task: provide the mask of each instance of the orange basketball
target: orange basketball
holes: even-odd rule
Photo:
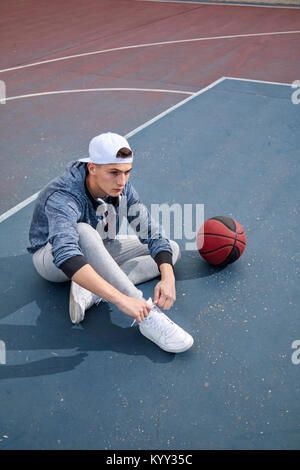
[[[197,236],[197,247],[201,256],[209,263],[216,266],[225,266],[237,260],[241,256],[245,249],[246,243],[246,236],[242,227],[237,221],[229,217],[223,216],[216,216],[205,221],[198,231]]]

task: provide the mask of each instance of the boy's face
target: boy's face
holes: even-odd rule
[[[130,172],[132,168],[132,163],[108,164],[97,165],[92,163],[88,163],[91,186],[93,192],[95,197],[103,197],[107,195],[113,196],[115,197],[120,195],[123,189],[129,178]]]

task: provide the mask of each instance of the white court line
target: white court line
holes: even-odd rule
[[[187,98],[166,110],[132,131],[128,133],[125,137],[129,138],[144,129],[173,111],[183,105],[190,100],[203,93],[209,89],[215,86],[224,80],[223,76],[208,86],[193,94]],[[35,200],[38,196],[40,192],[39,191],[26,199],[22,202],[12,208],[0,216],[0,223],[7,219],[14,214],[22,209]]]
[[[126,139],[134,135],[144,129],[173,111],[178,108],[185,104],[189,101],[200,95],[219,84],[220,83],[225,80],[225,77],[221,77],[221,78],[215,81],[206,87],[202,89],[195,93],[191,96],[182,101],[163,112],[158,115],[144,124],[140,126],[126,135]]]
[[[6,97],[5,100],[8,101],[27,98],[42,96],[63,94],[72,93],[92,92],[107,91],[122,91],[145,92],[149,92],[168,93],[181,94],[194,95],[194,92],[183,91],[179,90],[154,89],[129,88],[94,88],[92,89],[82,89],[66,90],[62,90],[46,92],[42,92],[30,94],[21,95],[10,97]]]
[[[35,200],[38,196],[40,192],[41,191],[39,191],[26,199],[9,210],[1,215],[0,218],[0,223],[7,219],[11,216],[25,207]]]
[[[247,7],[266,8],[270,8],[299,9],[299,7],[290,5],[289,6],[279,5],[266,4],[264,5],[256,4],[234,3],[226,2],[222,3],[218,2],[206,2],[188,1],[172,0],[166,1],[168,0],[135,0],[138,1],[148,2],[159,3],[169,3],[190,4],[195,4],[209,6],[211,5],[216,6],[238,6]]]
[[[253,82],[257,83],[261,83],[271,85],[276,85],[287,86],[291,87],[292,85],[292,83],[275,82],[271,81],[258,80],[254,79],[250,79],[231,77],[226,77],[223,77],[224,79],[242,81]]]
[[[182,101],[171,107],[166,110],[132,131],[125,135],[125,138],[129,138],[131,137],[160,119],[169,114],[176,109],[180,107],[189,101],[204,93],[210,89],[214,87],[225,80],[232,80],[245,81],[278,85],[291,86],[285,83],[263,81],[250,79],[241,78],[225,77],[220,78],[206,87],[200,90]],[[26,199],[22,202],[12,208],[0,216],[0,223],[7,219],[14,214],[22,209],[35,200],[38,196],[40,192],[39,191]]]
[[[0,70],[0,73],[31,67],[66,60],[100,54],[140,48],[169,45],[194,42],[214,40],[229,39],[248,38],[252,37],[271,36],[277,35],[298,34],[300,33],[300,29],[295,31],[268,32],[264,33],[255,33],[232,35],[223,36],[205,37],[160,42],[133,45],[114,48],[89,52],[56,58],[22,65]]]

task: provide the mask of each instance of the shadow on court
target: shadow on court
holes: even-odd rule
[[[41,278],[36,271],[32,263],[31,255],[23,254],[19,256],[4,257],[0,259],[0,270],[2,279],[6,285],[1,294],[0,299],[2,307],[0,315],[0,321],[17,312],[21,312],[25,309],[26,323],[31,322],[32,324],[20,324],[20,319],[24,317],[24,312],[19,317],[15,324],[1,324],[1,335],[5,340],[8,350],[23,351],[33,350],[42,351],[76,349],[76,354],[60,357],[56,356],[16,365],[8,365],[0,368],[0,379],[49,375],[68,371],[77,367],[87,356],[89,351],[112,351],[128,355],[142,355],[157,363],[164,363],[172,361],[175,355],[163,351],[140,335],[136,327],[124,327],[113,324],[110,313],[118,311],[113,305],[105,302],[91,308],[88,312],[84,321],[79,325],[73,325],[69,319],[68,308],[70,283],[51,283]],[[175,268],[176,280],[194,279],[208,276],[219,270],[200,261],[198,251],[183,252]],[[39,313],[37,318],[28,307],[34,304]],[[153,287],[156,281],[152,281],[145,286],[144,292]]]

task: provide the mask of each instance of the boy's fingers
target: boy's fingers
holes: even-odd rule
[[[162,293],[159,300],[159,304],[158,305],[163,308],[164,308],[164,306],[166,302],[167,299],[165,295],[163,294]]]
[[[168,310],[172,307],[173,303],[174,303],[172,299],[168,299],[165,304],[165,309]]]

